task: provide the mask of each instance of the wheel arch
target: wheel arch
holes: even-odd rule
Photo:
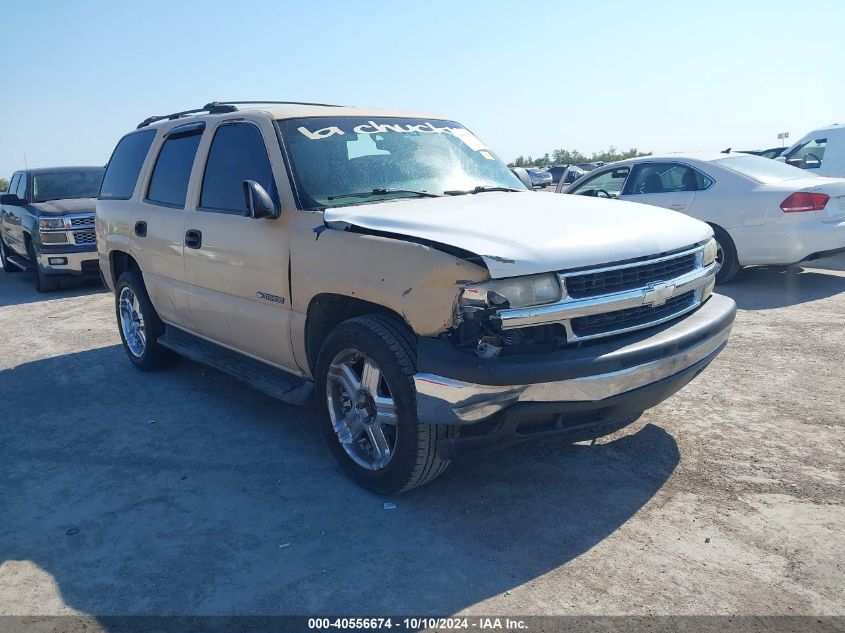
[[[321,293],[313,297],[308,306],[305,323],[305,344],[309,371],[313,374],[316,370],[316,363],[322,342],[331,330],[342,322],[354,317],[370,314],[379,314],[390,315],[407,325],[407,321],[395,311],[380,304],[346,295],[331,293]],[[414,331],[408,326],[410,331]]]
[[[112,283],[112,287],[116,287],[118,280],[123,273],[129,270],[141,270],[137,262],[130,254],[125,251],[119,250],[112,250],[109,254],[109,270]]]

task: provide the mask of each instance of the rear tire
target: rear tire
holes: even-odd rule
[[[117,321],[123,346],[131,362],[141,371],[155,371],[172,365],[178,360],[178,356],[170,350],[160,345],[157,340],[164,334],[165,326],[154,309],[139,273],[135,271],[127,271],[120,276],[115,291],[115,301]]]
[[[347,475],[364,488],[382,495],[395,494],[428,483],[444,472],[450,463],[438,450],[437,441],[455,436],[455,427],[419,423],[416,413],[416,396],[413,378],[416,365],[416,348],[413,335],[404,323],[390,316],[368,315],[347,320],[330,332],[318,355],[316,376],[318,400],[322,416],[322,428],[334,456]]]
[[[33,244],[30,240],[27,244],[27,253],[32,269],[35,282],[36,290],[41,293],[51,292],[57,290],[59,286],[58,281],[44,271],[38,260],[36,251]]]
[[[716,283],[721,284],[729,282],[739,273],[742,268],[739,263],[735,246],[733,241],[729,234],[723,228],[716,226],[712,226],[719,249],[716,261],[720,261],[721,266],[716,275]]]
[[[0,263],[6,273],[14,273],[22,271],[18,266],[11,262],[8,258],[8,249],[1,235],[0,237]]]

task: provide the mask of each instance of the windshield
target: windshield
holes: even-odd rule
[[[105,169],[92,170],[68,171],[34,174],[33,179],[33,202],[44,202],[49,200],[83,198],[96,198]]]
[[[734,156],[713,161],[718,165],[739,173],[759,182],[768,184],[782,181],[810,177],[811,175],[804,170],[770,159],[752,155]]]
[[[314,117],[278,120],[278,124],[289,156],[293,177],[302,208],[310,209],[368,203],[390,199],[479,192],[489,187],[524,190],[524,186],[496,155],[460,124],[450,121],[387,117]]]

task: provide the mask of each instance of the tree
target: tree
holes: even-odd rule
[[[650,155],[650,152],[641,152],[636,148],[632,148],[626,151],[619,152],[615,146],[610,146],[605,152],[595,152],[588,156],[576,150],[555,149],[551,154],[547,153],[540,159],[525,158],[520,155],[510,166],[524,167],[533,166],[544,166],[552,164],[569,164],[601,161],[606,162],[613,162],[630,158]]]
[[[4,178],[0,178],[0,192],[6,192],[8,188],[9,182],[8,180]]]

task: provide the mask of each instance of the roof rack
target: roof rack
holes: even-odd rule
[[[335,104],[316,103],[293,101],[213,101],[200,108],[176,112],[171,114],[151,116],[141,122],[136,129],[140,129],[158,121],[165,120],[175,120],[181,117],[200,113],[219,114],[237,111],[237,105],[299,105],[325,107],[345,107]]]

